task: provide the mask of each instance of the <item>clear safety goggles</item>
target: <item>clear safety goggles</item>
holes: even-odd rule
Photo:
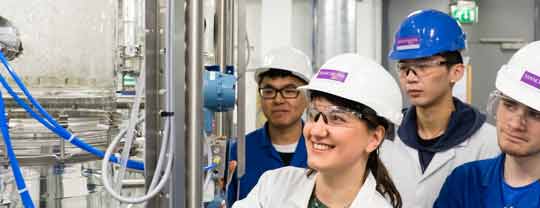
[[[333,105],[327,106],[317,106],[313,104],[310,104],[307,109],[307,116],[308,122],[318,122],[319,119],[322,118],[325,124],[332,126],[341,127],[352,127],[354,121],[362,120],[367,122],[371,126],[376,126],[377,124],[376,120],[374,116],[369,116],[365,114],[343,107]]]
[[[399,62],[397,65],[397,71],[398,75],[402,78],[406,77],[412,72],[415,76],[420,78],[426,76],[433,67],[443,66],[444,65],[448,63],[447,61],[431,60],[424,60],[426,61],[406,62]]]
[[[490,94],[490,96],[487,107],[487,112],[495,118],[498,112],[498,108],[502,108],[506,114],[510,114],[513,116],[520,116],[524,120],[528,122],[536,123],[540,123],[540,111],[536,110],[509,97],[505,95],[501,92],[496,90]],[[524,108],[524,110],[519,110]]]

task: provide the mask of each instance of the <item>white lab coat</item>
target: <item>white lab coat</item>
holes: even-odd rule
[[[399,192],[402,198],[403,204],[403,208],[432,208],[433,204],[437,197],[444,182],[453,169],[467,162],[494,157],[500,153],[500,150],[497,142],[496,131],[494,127],[488,123],[484,123],[480,129],[468,139],[456,146],[446,151],[436,153],[424,173],[422,173],[417,150],[410,147],[403,143],[396,133],[395,141],[385,140],[380,149],[380,156]]]
[[[307,208],[311,196],[314,188],[316,173],[308,177],[306,174],[307,169],[289,166],[265,172],[263,175],[262,175],[257,184],[251,191],[246,198],[233,204],[233,208]],[[357,194],[350,207],[355,208],[365,207],[368,208],[391,208],[390,203],[375,189],[376,183],[374,176],[368,170],[369,174],[360,190]]]

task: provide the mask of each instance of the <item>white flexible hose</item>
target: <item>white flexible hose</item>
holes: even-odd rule
[[[133,119],[138,117],[138,113],[140,102],[142,96],[143,84],[137,86],[136,93],[137,96],[131,112],[130,121],[128,125],[128,129],[122,131],[111,143],[105,152],[104,161],[108,161],[108,160],[112,154],[114,148],[126,133],[127,131],[128,135],[121,160],[122,164],[116,178],[117,178],[117,186],[115,190],[110,183],[108,165],[106,162],[102,163],[102,180],[105,188],[113,197],[122,202],[127,203],[142,203],[155,196],[164,186],[170,175],[172,167],[172,162],[173,158],[171,154],[174,146],[174,140],[170,141],[171,117],[166,117],[165,121],[164,130],[162,136],[162,141],[161,148],[153,178],[147,193],[143,196],[139,197],[125,197],[120,195],[119,193],[122,186],[121,182],[124,176],[126,165],[126,161],[128,160],[130,148],[133,139],[133,135],[136,124],[142,122],[143,119],[139,119],[136,123]],[[170,103],[172,99],[170,93],[170,89],[167,89],[166,102],[166,110],[169,111],[171,107]],[[168,157],[166,169],[164,175],[160,177],[166,155]],[[142,79],[145,71],[141,70],[141,74],[139,77],[138,84],[143,83]],[[166,88],[170,88],[168,84]],[[158,180],[159,177],[162,180]]]
[[[120,159],[119,164],[121,164],[121,167],[115,178],[116,185],[115,190],[119,193],[122,187],[122,183],[127,165],[127,161],[129,160],[129,155],[134,138],[135,129],[136,125],[136,121],[139,116],[140,105],[142,101],[142,98],[144,93],[145,85],[144,80],[145,70],[141,68],[141,71],[136,84],[137,84],[134,104],[132,105],[129,122],[128,121],[127,135],[126,139]]]
[[[121,196],[120,194],[113,190],[109,180],[109,169],[108,171],[109,164],[105,163],[102,163],[102,180],[105,188],[113,197],[122,202],[127,203],[140,203],[144,202],[153,197],[165,186],[166,182],[169,177],[171,173],[172,168],[172,156],[169,151],[168,155],[164,153],[161,159],[162,162],[165,156],[169,157],[167,161],[167,164],[165,172],[158,184],[154,187],[150,186],[147,194],[141,197],[134,197],[130,198]],[[104,158],[110,158],[112,151],[121,138],[121,136],[117,136],[111,143],[106,152]],[[175,142],[173,138],[169,143],[169,147],[161,150],[161,151],[171,150]],[[159,173],[154,172],[154,177],[151,184],[155,184]],[[162,155],[160,152],[160,156]],[[158,168],[155,169],[158,170]]]

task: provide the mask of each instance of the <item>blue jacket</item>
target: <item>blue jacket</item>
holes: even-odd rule
[[[245,174],[240,179],[240,184],[239,199],[245,198],[252,188],[257,184],[258,180],[265,171],[285,167],[279,154],[272,144],[267,129],[267,122],[264,126],[248,134],[245,139],[246,143],[245,162]],[[307,155],[304,137],[301,135],[296,148],[295,153],[290,162],[290,166],[303,167],[307,167]],[[236,200],[237,186],[238,183],[236,170],[228,187],[227,199],[229,208]],[[231,147],[230,156],[230,160],[237,160],[237,147],[235,142]]]
[[[485,208],[501,208],[505,206],[504,204],[501,185],[503,174],[505,155],[501,153],[498,157],[491,159],[472,162],[457,167],[447,179],[434,205],[435,208]],[[540,193],[535,190],[524,196],[514,208],[540,208]]]

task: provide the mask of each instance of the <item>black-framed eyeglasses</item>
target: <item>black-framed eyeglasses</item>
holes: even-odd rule
[[[415,76],[420,77],[422,77],[428,74],[428,68],[440,66],[445,65],[449,62],[448,61],[430,60],[426,61],[412,62],[411,63],[403,62],[399,62],[397,65],[397,71],[399,76],[402,77],[407,77],[411,71]]]
[[[278,89],[271,87],[262,87],[264,88],[259,88],[258,91],[261,97],[265,99],[274,99],[277,95],[279,92],[283,98],[291,99],[296,98],[299,96],[300,92],[296,87],[287,87],[279,89]]]

